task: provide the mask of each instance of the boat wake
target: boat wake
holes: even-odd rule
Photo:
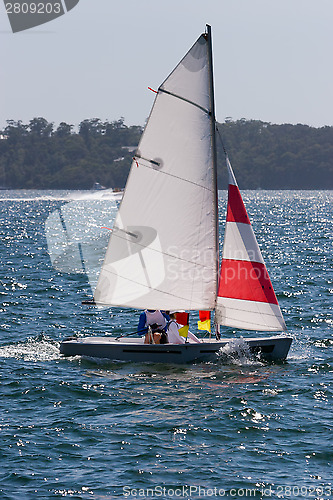
[[[229,341],[225,346],[221,348],[217,354],[218,358],[218,363],[225,364],[232,364],[240,366],[247,365],[261,365],[265,364],[258,359],[258,356],[251,352],[249,346],[243,338],[236,338]]]
[[[54,341],[42,334],[35,337],[28,338],[27,340],[13,344],[2,346],[0,348],[0,357],[5,358],[23,359],[25,361],[48,361],[60,359],[59,348],[59,343]]]
[[[81,191],[63,190],[6,190],[0,193],[0,202],[17,201],[31,202],[34,201],[65,201],[63,202],[94,200],[111,200],[116,202],[120,201],[123,195],[123,191],[113,191],[113,189],[107,189],[102,191],[97,191],[85,190]]]

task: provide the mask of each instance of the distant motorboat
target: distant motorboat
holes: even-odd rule
[[[106,190],[107,188],[99,183],[97,182],[95,182],[92,187],[92,190],[98,191],[102,190]]]

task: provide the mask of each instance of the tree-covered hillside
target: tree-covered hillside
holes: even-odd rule
[[[0,133],[0,186],[12,188],[61,189],[90,189],[96,181],[108,187],[124,187],[133,155],[143,130],[142,126],[126,126],[123,119],[111,122],[104,122],[97,118],[84,120],[80,124],[77,132],[73,132],[73,126],[63,122],[56,128],[45,119],[38,117],[26,124],[9,120],[7,126]],[[246,119],[235,121],[227,119],[225,123],[218,125],[219,133],[217,138],[218,154],[218,180],[220,189],[226,188],[226,172],[222,142],[218,139],[220,134],[230,158],[240,185],[241,189],[333,189],[333,127],[314,128],[304,125],[277,125]]]
[[[240,186],[244,189],[255,189],[259,187],[266,189],[333,189],[333,127],[313,128],[302,124],[294,125],[287,124],[276,125],[253,120],[249,121],[243,120],[233,121],[227,119],[225,124],[218,125]]]

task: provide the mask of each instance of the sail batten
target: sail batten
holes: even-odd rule
[[[197,186],[202,189],[203,189],[214,192],[211,186],[204,185],[186,178],[168,172],[160,171],[159,174],[165,175],[181,181],[187,183]],[[142,158],[139,156],[135,156],[136,161],[138,162],[139,166],[150,169],[155,170],[155,168],[154,167],[150,165],[146,165],[142,162],[137,160],[137,157],[139,160],[143,160],[154,165],[159,165],[158,162],[152,161],[154,160],[149,160]]]
[[[204,112],[208,114],[212,113],[207,109],[200,105],[182,96],[176,94],[172,92],[166,90],[166,89],[161,88],[160,87],[159,92],[163,92],[169,95],[188,103],[199,108],[200,109]]]

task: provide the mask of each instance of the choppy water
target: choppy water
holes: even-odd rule
[[[244,198],[290,332],[295,337],[287,364],[265,365],[244,357],[228,364],[216,363],[187,366],[171,366],[64,359],[58,354],[59,340],[76,332],[90,334],[120,331],[122,324],[128,332],[135,328],[138,314],[131,311],[97,311],[80,305],[90,292],[88,283],[83,274],[66,274],[53,269],[47,250],[45,222],[50,213],[65,203],[66,193],[4,192],[0,193],[1,268],[0,417],[0,499],[49,499],[66,497],[78,499],[147,498],[241,498],[252,496],[259,498],[308,498],[325,499],[333,497],[332,396],[333,361],[332,312],[333,283],[332,268],[332,192],[285,192],[260,191],[244,193]],[[98,201],[91,199],[85,203],[88,210],[94,210]],[[225,193],[221,193],[221,206],[225,207]]]

